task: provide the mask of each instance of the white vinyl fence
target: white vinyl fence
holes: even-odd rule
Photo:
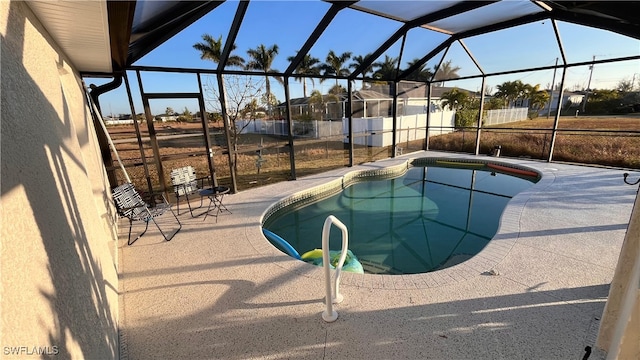
[[[370,118],[353,118],[353,124],[354,144],[380,147],[392,145],[393,117],[372,117]],[[344,143],[348,142],[348,118],[341,121],[293,121],[293,132],[295,136],[309,138],[324,138],[334,136],[344,136]],[[422,139],[426,138],[426,128],[427,114],[419,114],[398,116],[397,127],[397,142],[404,142]],[[237,120],[235,125],[245,133],[264,134],[284,136],[288,135],[287,120]],[[429,136],[439,135],[452,132],[455,124],[455,111],[435,111],[430,114],[430,127]]]
[[[353,118],[353,122],[354,144],[380,147],[392,145],[393,127],[393,118],[389,117],[376,117],[374,118]],[[427,114],[415,114],[409,115],[398,116],[396,125],[397,135],[397,143],[425,139],[426,137],[426,128]],[[455,124],[455,111],[437,111],[430,114],[430,127],[429,136],[439,135],[452,132]],[[343,123],[343,130],[346,135],[348,132],[348,122],[346,118]],[[345,143],[349,140],[345,137]]]
[[[105,118],[105,125],[124,125],[133,124],[133,119],[123,120],[106,120]]]
[[[338,135],[342,135],[342,121],[320,121],[316,120],[310,121],[297,121],[293,120],[293,134],[298,137],[321,138]],[[236,128],[242,129],[242,133],[266,134],[284,136],[288,136],[288,125],[286,120],[236,120]]]
[[[513,122],[527,120],[528,118],[528,108],[524,107],[525,108],[514,108],[504,109],[488,110],[485,117],[483,119],[483,126],[495,125]]]

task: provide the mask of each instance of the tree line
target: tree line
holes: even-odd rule
[[[295,71],[293,78],[302,84],[304,98],[307,98],[307,79],[315,86],[314,76],[322,76],[320,82],[325,81],[327,77],[335,76],[335,84],[328,92],[328,98],[315,89],[308,99],[310,104],[321,105],[328,101],[339,101],[340,95],[346,93],[346,89],[339,85],[338,78],[350,75],[352,70],[361,68],[369,59],[371,53],[364,55],[354,55],[350,52],[337,53],[331,49],[323,61],[309,54],[303,56]],[[261,44],[254,48],[246,50],[247,59],[234,54],[228,57],[226,65],[247,70],[256,70],[264,74],[264,84],[266,92],[261,98],[271,116],[271,110],[278,102],[271,90],[270,77],[284,85],[284,78],[273,74],[281,72],[273,67],[273,63],[279,52],[278,44],[268,46]],[[548,91],[540,88],[540,84],[532,85],[516,80],[505,82],[496,86],[497,90],[485,104],[484,109],[496,109],[517,106],[526,106],[535,112],[545,107],[551,97]],[[460,66],[455,67],[449,59],[432,69],[422,64],[405,79],[422,82],[435,81],[436,87],[444,84],[438,80],[459,78]],[[384,60],[371,63],[362,72],[362,76],[373,82],[395,78],[400,70],[399,58],[386,55]],[[202,42],[194,43],[193,48],[200,52],[201,59],[219,64],[222,59],[223,43],[222,35],[216,38],[208,34],[202,34]],[[442,95],[443,105],[456,110],[479,108],[478,100],[466,92],[455,88]],[[598,95],[604,95],[608,98],[621,98],[602,91]],[[410,68],[421,60],[416,58],[407,63]],[[361,84],[361,89],[367,88],[364,78]],[[287,61],[293,61],[296,56],[288,56]],[[254,103],[250,106],[254,111],[258,105]],[[593,100],[600,100],[597,95],[592,97]],[[233,43],[232,52],[238,47]],[[602,106],[593,106],[600,111]],[[616,95],[625,93],[619,90]]]
[[[497,90],[483,107],[488,110],[512,107],[517,106],[527,106],[532,110],[540,110],[546,105],[550,97],[549,93],[545,90],[541,89],[539,84],[533,85],[525,83],[519,80],[507,81],[496,86]],[[455,88],[444,93],[441,97],[443,106],[447,107],[453,110],[459,110],[471,108],[478,108],[478,100],[467,92]]]
[[[351,74],[351,70],[359,68],[367,61],[371,54],[353,56],[352,52],[344,52],[340,54],[330,50],[323,62],[318,58],[305,54],[295,70],[295,74],[294,79],[302,83],[303,87],[303,96],[307,98],[307,78],[314,84],[313,76],[329,77],[334,76],[347,76]],[[248,59],[235,55],[230,55],[226,62],[227,66],[242,68],[246,70],[256,70],[265,74],[265,83],[267,100],[271,97],[271,86],[269,76],[283,84],[283,78],[272,74],[280,71],[273,68],[273,63],[279,52],[278,44],[267,46],[261,44],[255,48],[247,50]],[[431,80],[432,76],[436,80],[458,78],[459,67],[451,65],[451,60],[443,63],[436,69],[429,69],[424,64],[418,67],[406,80],[424,81]],[[386,55],[383,61],[375,62],[365,68],[362,74],[364,78],[381,79],[395,78],[399,69],[398,64],[399,58]],[[215,38],[208,34],[202,34],[202,42],[198,42],[192,46],[200,52],[201,58],[219,64],[222,56],[223,44],[222,36]],[[411,67],[421,60],[417,58],[407,63]],[[333,93],[340,88],[336,77],[336,84]],[[288,61],[294,60],[295,56],[288,56]],[[232,51],[238,47],[233,43]],[[366,87],[363,80],[362,88]],[[320,78],[321,83],[326,78]]]

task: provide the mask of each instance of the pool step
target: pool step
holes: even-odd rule
[[[382,263],[380,263],[368,260],[359,259],[360,263],[361,263],[365,273],[372,274],[382,274],[401,275],[402,272]]]

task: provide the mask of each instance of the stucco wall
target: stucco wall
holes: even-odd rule
[[[109,359],[118,357],[118,283],[114,213],[109,201],[108,182],[101,162],[94,130],[83,93],[80,78],[30,10],[26,2],[0,1],[1,62],[1,137],[0,141],[1,173],[1,208],[0,309],[2,321],[0,331],[0,358],[22,358],[39,353],[69,358]]]

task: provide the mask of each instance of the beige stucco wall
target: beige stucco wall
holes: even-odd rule
[[[32,358],[34,352],[60,356],[59,358],[109,359],[118,357],[118,285],[114,214],[109,201],[109,188],[79,76],[24,2],[18,1],[0,1],[1,60],[0,171],[1,208],[0,309],[1,316],[0,341],[0,358]]]

